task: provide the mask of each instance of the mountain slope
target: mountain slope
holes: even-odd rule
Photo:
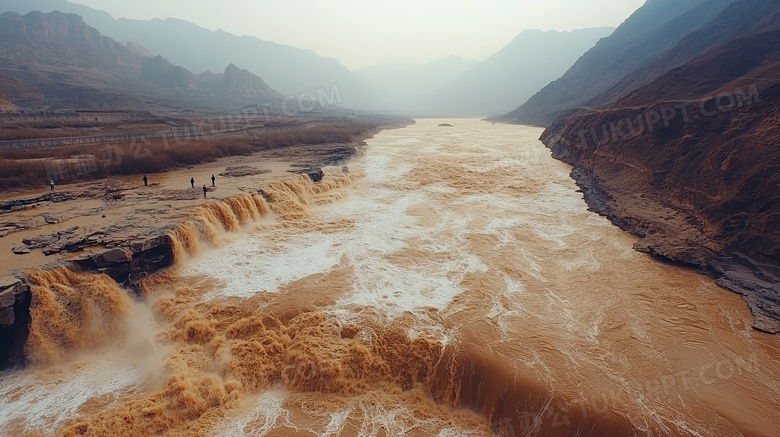
[[[6,99],[23,102],[24,101],[44,102],[44,98],[40,91],[34,87],[17,80],[9,77],[3,73],[2,68],[0,68],[0,94],[4,95]]]
[[[246,99],[266,99],[270,95],[275,96],[276,99],[284,98],[271,88],[259,77],[246,70],[239,68],[231,63],[226,69],[224,73],[216,74],[209,72],[204,73],[198,76],[201,86],[218,94]]]
[[[8,90],[21,106],[38,107],[47,104],[79,106],[90,100],[84,107],[125,106],[131,108],[145,108],[145,103],[120,90],[135,88],[144,91],[150,91],[140,78],[140,71],[146,59],[132,53],[123,46],[101,35],[95,29],[89,28],[77,15],[56,13],[48,14],[34,12],[24,16],[8,12],[0,15],[0,58],[4,59],[0,68],[6,77],[6,90],[13,82],[20,91]],[[23,85],[37,91],[21,90]]]
[[[543,134],[543,141],[553,150],[554,156],[574,165],[573,176],[579,183],[591,208],[610,217],[615,223],[641,237],[636,248],[660,257],[693,266],[717,278],[719,284],[742,295],[755,316],[754,327],[765,332],[780,333],[780,146],[780,2],[763,0],[739,0],[704,26],[712,32],[694,32],[667,56],[672,58],[691,45],[707,46],[717,35],[714,29],[739,34],[688,62],[682,64],[598,110],[584,109],[559,117]]]
[[[227,66],[234,63],[263,78],[270,86],[286,95],[295,95],[307,91],[314,92],[321,87],[329,91],[334,83],[339,85],[345,104],[362,105],[364,92],[350,72],[336,60],[319,56],[315,52],[266,41],[247,36],[236,36],[220,30],[211,31],[182,20],[172,19],[139,20],[113,19],[109,14],[62,0],[0,0],[0,8],[24,14],[36,9],[45,12],[56,10],[80,14],[88,24],[108,36],[124,44],[130,42],[136,43],[182,67],[197,74],[209,71],[224,71]]]
[[[0,112],[9,112],[14,111],[17,109],[16,107],[10,100],[0,93]]]
[[[160,56],[150,58],[142,55],[137,46],[132,50],[101,34],[74,14],[32,12],[24,16],[13,13],[0,14],[0,70],[3,74],[0,78],[0,91],[16,100],[18,106],[30,108],[52,107],[57,108],[102,109],[118,108],[129,109],[148,109],[150,105],[173,106],[188,108],[214,109],[239,107],[249,101],[278,102],[282,97],[268,87],[256,90],[250,95],[244,95],[239,92],[223,93],[202,88],[196,76],[184,68],[172,64]]]
[[[548,125],[561,113],[573,107],[580,106],[617,85],[623,77],[637,69],[645,68],[671,49],[686,35],[710,21],[734,0],[649,0],[633,14],[610,36],[600,41],[559,79],[548,85],[519,108],[503,117],[502,121],[518,123]]]
[[[596,28],[565,32],[529,30],[521,33],[511,42],[499,51],[458,78],[420,100],[417,106],[423,109],[424,113],[458,115],[480,115],[504,114],[560,76],[600,39],[609,35],[615,29],[609,28]]]
[[[610,102],[626,93],[649,83],[674,68],[680,66],[729,41],[749,33],[767,29],[774,25],[778,25],[777,17],[773,15],[773,9],[776,4],[775,0],[766,0],[753,2],[734,2],[721,12],[719,20],[715,20],[684,37],[673,49],[663,55],[647,68],[636,70],[623,78],[615,87],[587,102],[587,106],[595,106]]]

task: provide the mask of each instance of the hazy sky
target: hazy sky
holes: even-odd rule
[[[240,35],[253,35],[266,40],[315,50],[318,54],[335,58],[351,69],[386,63],[423,63],[451,55],[480,60],[492,54],[524,29],[567,30],[588,27],[617,26],[646,0],[131,0],[69,0],[107,11],[115,17],[147,19],[173,17],[184,19],[213,30],[220,29]]]

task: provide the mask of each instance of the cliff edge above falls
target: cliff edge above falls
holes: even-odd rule
[[[289,180],[296,180],[306,173],[313,180],[321,180],[324,174],[321,167],[342,165],[355,154],[361,153],[365,144],[360,136],[354,142],[292,145],[284,148],[270,148],[247,156],[222,158],[193,167],[167,171],[165,175],[149,174],[148,187],[140,177],[90,181],[57,186],[56,190],[43,193],[37,190],[4,194],[4,201],[0,203],[0,251],[4,256],[0,269],[0,370],[24,366],[26,362],[24,349],[29,333],[32,290],[27,278],[38,270],[51,271],[64,267],[87,272],[103,273],[127,289],[136,291],[142,278],[173,265],[176,250],[170,234],[179,224],[193,220],[193,214],[204,209],[226,204],[232,208],[258,189]],[[197,186],[211,183],[211,175],[218,175],[215,187],[208,187],[207,197]],[[234,212],[238,224],[248,216]],[[196,187],[191,187],[190,178],[198,180]]]
[[[572,175],[580,186],[591,209],[610,218],[615,224],[639,237],[637,249],[674,262],[694,267],[717,279],[718,284],[741,295],[748,304],[754,316],[754,329],[770,333],[780,333],[780,106],[780,84],[763,81],[714,94],[716,98],[686,101],[664,102],[642,107],[615,108],[598,111],[582,111],[570,117],[557,119],[543,134],[542,140],[553,152],[553,156],[574,166]]]

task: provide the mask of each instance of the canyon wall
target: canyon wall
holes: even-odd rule
[[[717,279],[720,285],[743,296],[755,317],[754,328],[771,333],[780,333],[780,107],[780,84],[765,83],[746,85],[699,100],[663,102],[641,107],[620,107],[596,111],[581,111],[573,116],[556,120],[544,133],[542,139],[556,157],[574,166],[572,174],[580,186],[591,209],[610,218],[615,224],[639,237],[637,249],[670,261],[694,267]]]
[[[732,2],[704,2],[684,15],[697,20],[673,20],[685,36],[652,62],[625,74],[618,85],[581,105],[573,103],[551,123],[541,138],[557,158],[575,166],[572,175],[582,188],[590,207],[641,238],[635,248],[660,258],[696,268],[716,278],[720,285],[741,295],[752,309],[755,329],[771,333],[780,333],[780,105],[780,5],[774,0],[739,0]],[[601,80],[598,67],[579,71],[593,80]],[[662,24],[661,18],[648,16],[648,23]],[[654,38],[645,35],[637,41],[650,44]],[[708,23],[700,19],[715,16]]]

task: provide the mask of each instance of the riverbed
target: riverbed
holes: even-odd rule
[[[321,185],[300,176],[262,189],[270,210],[254,206],[250,214],[234,213],[241,228],[209,233],[193,225],[199,243],[178,254],[177,268],[146,281],[146,299],[129,302],[122,317],[113,340],[82,348],[71,357],[0,375],[0,433],[18,434],[226,436],[483,436],[592,436],[615,435],[774,436],[780,428],[780,340],[753,330],[747,304],[706,277],[632,250],[635,239],[588,209],[565,164],[555,160],[539,140],[540,128],[491,124],[480,120],[422,120],[410,127],[384,131],[368,141],[365,154],[349,162],[349,172],[329,168]]]

